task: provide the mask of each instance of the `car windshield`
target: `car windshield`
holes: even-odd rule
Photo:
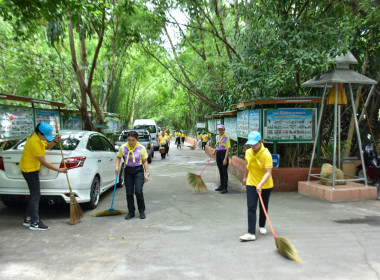
[[[136,125],[132,128],[137,129],[141,129],[148,130],[150,134],[151,133],[156,133],[156,129],[155,125]]]
[[[83,136],[82,134],[67,134],[65,135],[61,135],[61,136],[62,142],[61,140],[63,150],[75,150]],[[24,139],[14,147],[14,149],[21,150],[23,150],[27,139]],[[53,150],[60,150],[60,147],[58,142],[52,149]]]
[[[139,134],[138,141],[147,141],[149,140],[149,136],[151,135],[147,134],[142,134],[142,132],[138,132]],[[121,134],[119,138],[119,141],[125,141],[126,143],[127,139],[127,132],[126,132],[122,134]]]

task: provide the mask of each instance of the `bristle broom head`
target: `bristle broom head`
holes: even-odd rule
[[[189,186],[193,188],[195,188],[196,184],[197,184],[198,180],[199,179],[197,174],[191,173],[189,172],[187,177]]]
[[[298,256],[298,253],[287,238],[281,236],[276,238],[276,246],[279,252],[285,257],[296,262],[303,263],[302,259]]]
[[[70,224],[74,224],[78,223],[81,218],[83,218],[84,214],[78,202],[77,202],[75,197],[74,194],[70,194]]]
[[[109,216],[125,214],[127,212],[125,211],[113,209],[106,209],[108,210],[104,210],[96,212],[91,213],[91,216],[98,217],[105,216]]]

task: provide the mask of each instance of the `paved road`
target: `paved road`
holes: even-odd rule
[[[21,225],[24,210],[8,208],[2,205],[0,209],[0,279],[198,279],[380,279],[380,200],[362,202],[330,203],[293,193],[272,193],[269,215],[278,235],[287,237],[299,252],[305,264],[295,263],[284,258],[277,252],[273,238],[269,232],[266,236],[258,235],[256,241],[243,243],[237,238],[247,231],[246,199],[240,183],[230,175],[230,193],[223,195],[213,191],[207,193],[194,193],[186,185],[187,172],[199,173],[209,157],[199,150],[191,151],[188,147],[178,150],[172,145],[169,158],[160,160],[158,152],[150,165],[151,181],[143,187],[147,208],[145,221],[135,218],[126,222],[124,216],[90,217],[90,211],[86,212],[83,220],[77,225],[68,225],[68,206],[42,207],[40,217],[52,228],[45,232],[30,231]],[[218,180],[216,163],[212,162],[202,176],[209,188],[214,190]],[[115,204],[116,209],[126,209],[125,189],[118,189]],[[103,197],[97,210],[108,209],[112,198],[112,190]]]

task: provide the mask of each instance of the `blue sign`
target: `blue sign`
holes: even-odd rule
[[[273,168],[277,168],[279,167],[280,155],[278,154],[272,154]]]

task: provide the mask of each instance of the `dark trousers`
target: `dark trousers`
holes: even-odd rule
[[[160,150],[161,156],[161,158],[164,158],[162,159],[166,158],[166,153],[168,153],[168,144],[164,144],[166,145],[162,145],[160,146],[164,147],[165,151],[165,153],[161,153],[161,152]]]
[[[27,183],[30,193],[30,197],[28,203],[27,202],[26,215],[27,217],[31,217],[31,222],[36,224],[39,220],[39,204],[41,195],[40,188],[39,171],[35,171],[33,172],[27,172],[29,173],[22,172],[23,176]]]
[[[264,227],[266,222],[266,218],[261,204],[259,200],[259,197],[257,192],[256,187],[247,185],[246,188],[247,199],[248,215],[248,232],[255,235],[257,217],[256,216],[257,204],[259,204],[259,227]],[[269,200],[271,194],[272,188],[268,189],[262,189],[261,195],[267,212],[268,212],[268,208]]]
[[[177,144],[177,148],[180,148],[181,144],[181,140],[179,136],[178,138],[177,136],[175,144],[176,143]]]
[[[144,170],[141,164],[140,166],[136,167],[131,167],[125,166],[124,180],[126,189],[126,196],[128,208],[128,212],[134,212],[135,210],[134,197],[134,193],[136,195],[137,205],[140,212],[145,211],[145,205],[143,193],[143,186],[145,181],[144,178]]]
[[[205,145],[206,147],[207,142],[202,142],[202,150],[205,150]]]
[[[227,157],[227,164],[223,166],[223,162],[226,155],[226,150],[221,150],[216,152],[216,160],[220,176],[221,189],[223,190],[227,190],[228,184],[228,170],[229,160]]]

